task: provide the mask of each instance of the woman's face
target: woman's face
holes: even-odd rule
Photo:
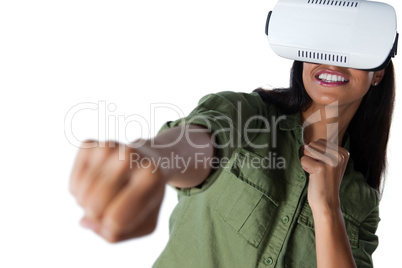
[[[371,72],[348,68],[317,64],[308,63],[304,63],[303,68],[303,82],[307,92],[313,101],[313,104],[321,106],[326,106],[336,102],[340,106],[348,105],[359,106],[362,99],[368,91],[371,85],[376,82],[379,84],[383,76],[384,71],[375,72]]]

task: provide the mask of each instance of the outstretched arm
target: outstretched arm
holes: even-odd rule
[[[70,191],[85,211],[85,215],[81,221],[82,226],[91,229],[109,242],[116,242],[149,234],[155,229],[160,207],[163,198],[166,183],[182,188],[197,186],[203,182],[211,171],[210,163],[200,163],[199,159],[211,159],[214,153],[214,149],[210,133],[207,129],[194,125],[187,125],[166,130],[151,140],[140,140],[136,142],[143,144],[137,148],[113,142],[102,142],[90,141],[84,142],[77,155],[70,179]],[[92,148],[83,148],[89,145],[97,145]],[[165,165],[161,165],[163,159]]]

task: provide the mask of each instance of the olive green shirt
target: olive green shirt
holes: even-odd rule
[[[285,115],[273,105],[263,102],[257,93],[244,93],[222,92],[203,97],[196,108],[184,119],[166,123],[162,130],[182,124],[195,124],[204,126],[210,129],[217,144],[216,155],[221,161],[203,184],[198,187],[179,190],[179,201],[170,218],[170,238],[164,250],[153,267],[193,268],[198,267],[309,267],[316,267],[316,257],[314,223],[312,212],[307,200],[308,175],[302,168],[300,162],[300,149],[303,144],[303,135],[300,114]],[[364,176],[353,168],[353,160],[349,160],[340,189],[341,208],[354,258],[358,267],[372,267],[371,255],[378,246],[378,239],[375,233],[379,220],[379,193],[365,182]],[[345,138],[343,146],[348,149],[348,138]]]

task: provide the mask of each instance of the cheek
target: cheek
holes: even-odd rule
[[[352,71],[352,76],[356,77],[356,82],[357,84],[361,84],[364,88],[365,87],[369,88],[371,84],[373,79],[374,73],[372,72],[361,71],[355,70],[354,73]]]
[[[302,81],[305,88],[309,87],[308,86],[308,85],[309,81],[308,83],[309,77],[304,73],[306,72],[303,72]]]
[[[312,70],[314,65],[313,64],[305,63],[303,65],[303,70],[302,75],[303,83],[306,89],[307,88],[311,85],[312,81],[313,83],[313,78],[311,76]]]

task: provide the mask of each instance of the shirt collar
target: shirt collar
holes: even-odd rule
[[[286,131],[289,131],[297,129],[302,127],[301,124],[301,116],[299,111],[298,113],[296,113],[288,115],[283,115],[287,117],[285,118],[279,122],[279,129]],[[282,116],[280,115],[278,114],[278,116]]]

